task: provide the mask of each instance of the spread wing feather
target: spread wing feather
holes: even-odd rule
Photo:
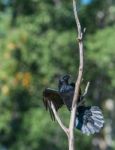
[[[64,104],[62,99],[58,91],[48,88],[46,88],[43,92],[43,101],[47,111],[48,110],[49,110],[51,118],[53,119],[51,120],[55,120],[55,117],[51,107],[51,102],[52,102],[57,112],[59,108],[63,106],[63,104]]]

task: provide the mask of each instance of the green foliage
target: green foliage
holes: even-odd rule
[[[72,75],[74,80],[76,76],[76,69],[79,64],[79,55],[78,46],[76,40],[76,29],[71,2],[56,0],[58,1],[44,0],[23,0],[19,1],[11,1],[6,5],[0,2],[0,8],[4,8],[0,12],[0,79],[0,133],[0,148],[5,147],[11,150],[24,150],[28,149],[33,150],[46,150],[57,150],[62,149],[66,150],[68,146],[66,137],[56,122],[54,124],[50,119],[49,115],[45,110],[42,103],[42,92],[45,87],[52,87],[57,88],[58,77],[67,73]],[[105,98],[114,98],[114,86],[115,88],[114,69],[114,52],[114,38],[115,36],[114,32],[115,28],[112,23],[112,27],[106,27],[102,30],[97,30],[98,26],[96,15],[99,9],[105,9],[103,2],[100,2],[100,7],[98,8],[99,1],[93,1],[95,2],[87,6],[81,6],[79,13],[81,17],[82,25],[88,27],[88,31],[89,35],[84,39],[85,43],[85,63],[84,80],[82,86],[84,90],[87,80],[91,81],[91,87],[88,95],[89,103],[98,103],[101,107],[104,106]],[[76,131],[76,145],[80,150],[85,149],[92,149],[92,136],[90,137],[83,135],[78,131]],[[66,125],[68,125],[69,119],[69,113],[64,107],[60,113]]]
[[[87,75],[88,71],[88,69],[89,67],[91,72],[92,73],[88,74],[89,81],[90,79],[92,86],[91,92],[92,90],[91,96],[97,101],[98,105],[103,104],[105,99],[110,98],[108,97],[114,98],[115,79],[114,76],[115,72],[114,67],[115,61],[114,63],[115,58],[114,45],[114,36],[115,38],[114,29],[115,28],[114,26],[111,28],[107,28],[101,31],[100,30],[96,32],[96,34],[92,36],[93,35],[88,36],[85,45],[87,50],[86,55],[86,66],[88,65],[88,68],[84,71],[86,71],[85,75]],[[99,99],[103,100],[104,101],[101,101],[101,104]],[[106,92],[107,91],[109,92]]]

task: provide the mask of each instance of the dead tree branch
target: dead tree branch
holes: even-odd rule
[[[87,94],[89,88],[90,82],[88,82],[85,89],[84,94],[82,95],[83,99]]]
[[[74,131],[75,119],[77,106],[77,102],[79,94],[80,86],[82,78],[83,70],[83,40],[82,42],[83,38],[83,34],[81,30],[81,26],[78,16],[77,11],[76,4],[75,0],[73,0],[73,7],[75,19],[77,27],[78,34],[78,38],[76,39],[78,39],[79,51],[79,59],[80,57],[79,70],[78,75],[75,86],[75,90],[72,104],[71,116],[70,117],[69,132],[69,150],[74,150]]]
[[[73,0],[73,9],[76,23],[78,35],[77,39],[79,47],[79,70],[77,78],[75,85],[75,90],[73,98],[71,113],[70,119],[69,128],[65,127],[65,126],[62,122],[56,111],[54,106],[52,102],[51,105],[51,106],[56,119],[59,124],[63,130],[66,134],[68,138],[69,148],[69,150],[75,150],[74,143],[74,134],[75,120],[77,108],[77,102],[79,95],[80,85],[82,80],[83,70],[83,34],[81,29],[81,25],[79,20],[76,7],[76,3],[75,0]],[[88,88],[89,86],[89,82],[86,87],[85,91],[83,95],[84,97],[87,93]]]
[[[63,124],[59,116],[56,111],[54,106],[52,102],[51,103],[51,107],[55,116],[56,119],[58,123],[63,130],[66,134],[68,137],[69,135],[68,128]]]
[[[88,82],[85,89],[84,93],[81,97],[80,101],[77,105],[77,108],[84,103],[85,99],[84,99],[87,94],[89,88],[90,82]]]

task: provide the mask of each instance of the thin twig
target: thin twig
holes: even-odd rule
[[[56,119],[58,123],[66,134],[68,137],[69,135],[68,128],[63,124],[59,116],[56,111],[54,106],[52,102],[51,103],[51,107],[55,116]]]
[[[77,11],[76,4],[75,0],[73,0],[73,7],[75,19],[77,27],[78,35],[79,52],[79,56],[80,60],[79,69],[77,80],[75,86],[75,90],[72,104],[72,108],[70,120],[69,129],[69,150],[74,150],[74,128],[76,113],[77,106],[77,102],[79,94],[80,86],[82,78],[83,70],[83,44],[82,40],[83,36],[81,29],[81,25],[78,17]]]
[[[87,95],[90,83],[91,82],[88,82],[85,89],[84,93],[81,98],[83,99],[83,98]]]
[[[84,92],[82,96],[83,96],[83,99],[85,97],[87,93],[89,88],[90,82],[87,82],[87,84]]]
[[[88,82],[85,89],[84,93],[81,97],[80,101],[77,105],[77,108],[84,103],[85,99],[84,99],[88,92],[89,87],[90,83],[91,82]]]

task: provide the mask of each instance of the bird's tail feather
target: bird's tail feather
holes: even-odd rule
[[[103,126],[104,122],[104,118],[102,113],[100,109],[98,109],[100,108],[96,106],[92,106],[86,107],[82,106],[78,108],[78,113],[76,117],[75,123],[75,127],[80,130],[81,130],[81,132],[88,135],[96,133],[98,133]]]

